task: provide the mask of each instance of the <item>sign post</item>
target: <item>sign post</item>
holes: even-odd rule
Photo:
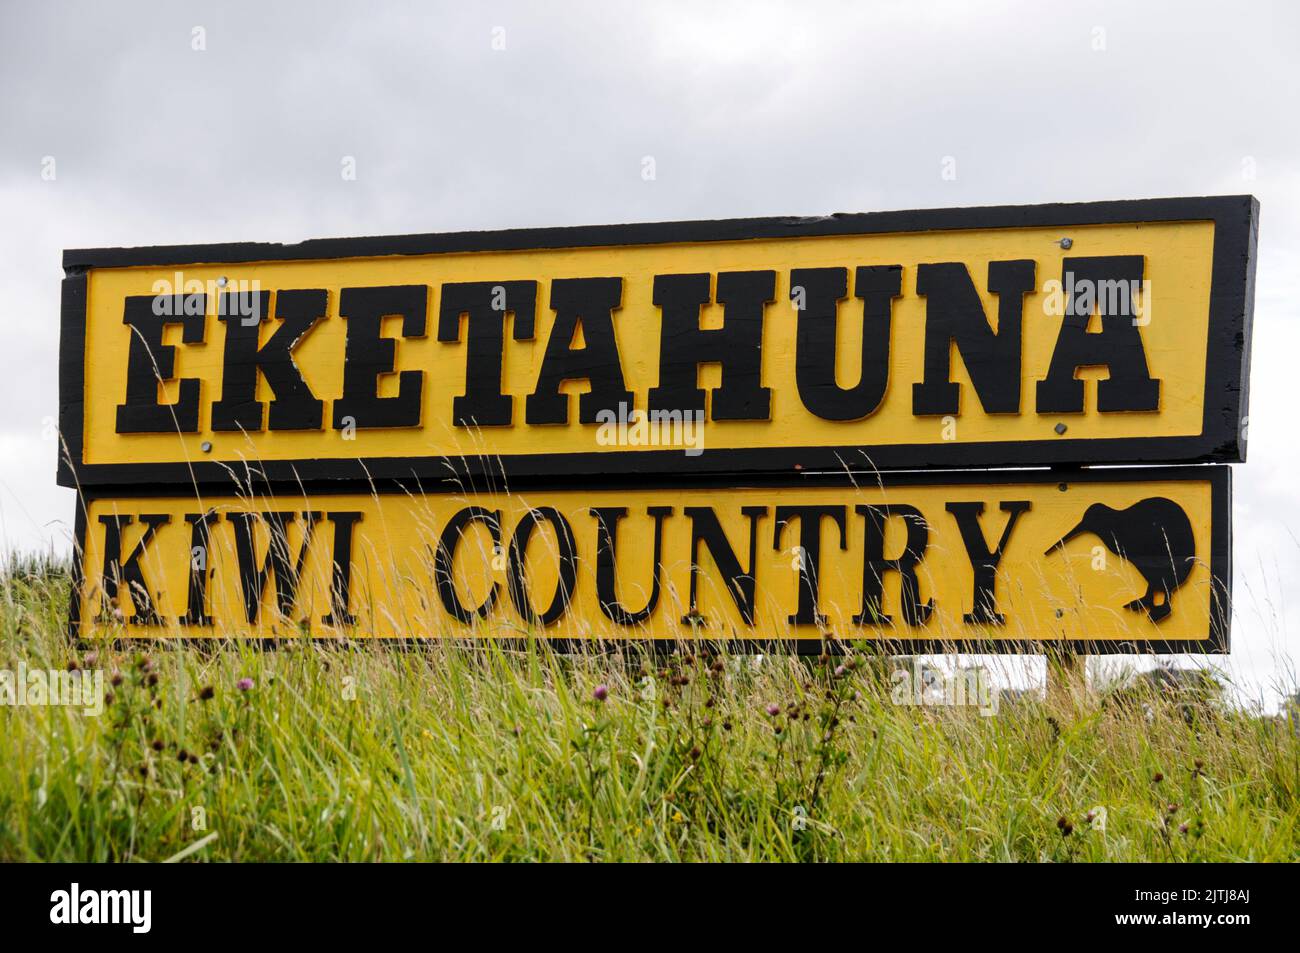
[[[1068,648],[1050,648],[1046,654],[1047,701],[1053,707],[1075,706],[1086,694],[1088,689],[1087,658],[1086,653],[1074,651]]]
[[[78,581],[70,625],[77,638],[550,638],[565,644],[700,637],[741,646],[783,644],[802,652],[861,639],[905,651],[1227,652],[1231,463],[1244,460],[1257,203],[1247,196],[309,241],[291,246],[256,244],[67,251],[62,314],[60,483],[78,489]],[[1094,464],[1164,464],[1152,469],[1093,469]]]

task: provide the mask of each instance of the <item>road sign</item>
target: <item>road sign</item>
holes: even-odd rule
[[[274,480],[527,478],[584,475],[790,472],[802,470],[1242,460],[1257,206],[1250,196],[491,232],[261,244],[87,250],[66,252],[61,362],[61,483],[72,486],[204,483],[254,476]]]
[[[1230,560],[1229,470],[1224,465],[1085,471],[1066,476],[1043,471],[887,475],[864,483],[842,475],[767,479],[644,479],[639,484],[420,495],[402,490],[285,491],[273,497],[202,495],[182,489],[92,490],[77,523],[80,581],[73,602],[73,632],[87,638],[337,637],[604,640],[697,638],[748,643],[788,639],[798,650],[819,651],[823,639],[888,641],[897,651],[1025,651],[1053,640],[1087,651],[1225,652],[1228,647]]]

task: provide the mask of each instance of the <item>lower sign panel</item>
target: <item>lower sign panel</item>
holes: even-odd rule
[[[894,475],[866,485],[837,476],[738,486],[660,483],[575,489],[530,488],[472,494],[346,491],[266,496],[89,496],[78,517],[79,576],[72,606],[72,629],[81,638],[543,638],[559,640],[665,640],[697,638],[755,645],[792,639],[800,650],[820,652],[823,640],[879,640],[899,651],[1031,651],[1042,643],[1066,641],[1089,651],[1224,652],[1228,646],[1230,547],[1228,468],[1208,466],[1056,474],[1045,472]]]

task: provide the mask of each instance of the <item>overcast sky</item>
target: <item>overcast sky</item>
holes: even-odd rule
[[[1275,673],[1293,687],[1300,642],[1300,505],[1295,390],[1300,339],[1300,132],[1299,5],[1292,3],[999,3],[993,2],[589,3],[2,3],[0,13],[0,401],[0,544],[4,549],[69,548],[73,493],[54,484],[60,260],[62,248],[247,240],[291,241],[325,236],[1251,192],[1262,201],[1248,464],[1235,468],[1234,674],[1252,693],[1272,697]],[[339,174],[346,156],[355,158],[355,181]],[[945,156],[955,159],[956,179],[942,177]],[[656,178],[641,176],[646,156],[654,157]]]

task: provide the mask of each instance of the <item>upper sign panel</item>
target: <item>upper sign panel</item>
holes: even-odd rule
[[[65,256],[61,370],[61,483],[72,485],[243,480],[418,477],[425,480],[664,472],[775,471],[1243,460],[1257,203],[1249,196],[555,229],[315,241],[291,246],[252,244],[69,251]]]

